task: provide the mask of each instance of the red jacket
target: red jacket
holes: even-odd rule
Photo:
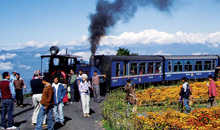
[[[217,92],[216,87],[214,80],[211,80],[210,84],[209,85],[209,97],[214,97],[212,96],[216,97],[217,96]]]

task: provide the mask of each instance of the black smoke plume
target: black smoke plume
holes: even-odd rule
[[[169,11],[170,7],[174,4],[173,3],[174,0],[115,0],[114,2],[110,2],[106,0],[98,0],[96,7],[96,13],[90,15],[91,25],[90,23],[89,30],[90,36],[89,38],[91,46],[91,51],[92,55],[95,55],[95,53],[99,44],[99,41],[102,36],[106,35],[107,32],[109,28],[114,26],[119,20],[123,20],[124,22],[128,22],[130,18],[134,17],[134,16],[137,11],[138,7],[152,6],[161,11]]]

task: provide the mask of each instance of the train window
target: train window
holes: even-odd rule
[[[161,73],[162,71],[162,65],[161,67],[162,63],[160,62],[156,62],[156,73]]]
[[[172,72],[172,62],[170,61],[168,61],[168,72]]]
[[[128,64],[126,63],[124,63],[123,70],[123,74],[124,76],[127,75],[127,68]]]
[[[204,61],[204,70],[211,70],[212,65],[211,67],[211,61]]]
[[[174,61],[174,72],[182,72],[183,62],[181,61]]]
[[[120,76],[120,63],[116,63],[116,76]]]
[[[202,61],[195,61],[195,66],[194,64],[195,68],[195,71],[201,71],[202,69]]]
[[[192,67],[193,69],[193,65],[192,61],[184,61],[184,71],[192,71],[193,70]]]
[[[138,63],[131,63],[130,70],[130,75],[136,75],[138,71]]]
[[[74,59],[68,59],[68,64],[69,66],[73,66],[74,64]]]
[[[154,62],[148,62],[148,74],[150,74],[154,73]]]
[[[139,67],[140,71],[139,69],[139,74],[146,74],[146,63],[140,63],[140,69]]]
[[[54,58],[53,60],[53,64],[54,66],[58,66],[59,64],[59,58]]]
[[[216,64],[215,60],[213,60],[213,64],[211,65],[213,65],[212,69],[215,70],[215,62]]]

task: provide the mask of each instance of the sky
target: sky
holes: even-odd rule
[[[19,44],[24,44],[30,41],[41,42],[54,42],[58,41],[62,43],[67,43],[81,40],[83,36],[88,35],[88,27],[90,23],[89,16],[91,13],[95,13],[96,0],[26,0],[0,0],[0,41],[1,49],[12,48]],[[126,32],[138,33],[147,30],[153,29],[162,32],[173,34],[178,32],[189,33],[214,33],[219,31],[220,27],[219,20],[220,22],[220,15],[219,11],[220,7],[220,2],[217,0],[176,0],[170,10],[170,12],[161,12],[151,7],[140,7],[134,17],[125,23],[121,21],[118,22],[115,27],[111,28],[108,35],[118,36]]]
[[[152,6],[139,7],[136,13],[127,21],[118,21],[115,26],[111,27],[106,35],[102,37],[96,54],[105,54],[114,55],[119,47],[123,47],[127,48],[132,52],[142,55],[154,54],[155,55],[179,55],[183,54],[190,55],[213,54],[220,54],[220,23],[219,25],[220,17],[220,0],[173,0],[173,5],[171,6],[169,11],[160,11]],[[88,28],[90,24],[90,15],[96,13],[96,6],[97,0],[0,0],[0,50],[8,50],[0,52],[0,70],[10,70],[15,69],[15,65],[12,61],[20,55],[24,56],[20,60],[24,59],[30,51],[34,57],[39,59],[40,55],[47,54],[49,53],[44,50],[49,50],[50,46],[55,45],[61,48],[60,54],[64,54],[67,47],[71,51],[68,53],[83,56],[84,60],[88,61],[91,53],[89,52],[90,45],[88,40],[89,34]],[[20,68],[31,69],[32,66],[24,61],[21,61]],[[110,2],[114,2],[116,0],[109,0]]]

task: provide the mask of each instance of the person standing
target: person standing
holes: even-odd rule
[[[94,97],[94,101],[98,103],[100,103],[101,102],[100,97],[100,89],[99,85],[100,81],[99,79],[100,77],[104,77],[105,79],[106,75],[97,75],[97,71],[94,71],[94,76],[92,78],[92,86]]]
[[[208,75],[208,78],[210,82],[209,84],[207,83],[208,88],[209,86],[209,92],[208,90],[209,94],[209,98],[208,101],[207,108],[211,108],[213,106],[217,106],[217,101],[216,103],[215,97],[217,96],[217,92],[215,83],[211,74],[209,77]]]
[[[70,88],[71,102],[70,100],[71,105],[73,102],[76,102],[75,97],[75,91],[77,86],[77,82],[76,81],[77,77],[73,70],[71,68],[70,72],[70,76],[68,80],[68,85]]]
[[[82,81],[82,77],[83,73],[81,69],[79,71],[78,77],[77,75],[78,85],[78,87],[81,81]]]
[[[12,82],[13,84],[13,82],[16,78],[16,71],[13,71],[11,76],[10,77],[10,82]]]
[[[124,91],[126,92],[125,99],[125,100],[127,103],[127,117],[129,117],[130,107],[130,106],[134,106],[132,105],[136,104],[137,100],[135,93],[135,91],[133,87],[130,82],[132,81],[129,79],[127,79],[127,83],[124,87]]]
[[[83,115],[86,117],[90,117],[89,112],[90,110],[89,106],[90,98],[90,93],[89,88],[91,88],[91,84],[89,80],[88,82],[88,76],[85,74],[83,74],[82,77],[83,81],[81,82],[80,82],[79,86],[79,90],[80,92],[82,105],[83,111]]]
[[[190,95],[190,88],[188,83],[187,82],[187,78],[185,77],[182,78],[183,85],[179,94],[182,98],[183,102],[183,106],[185,106],[187,110],[185,112],[187,115],[190,111],[190,108],[188,104],[188,100]]]
[[[83,73],[81,68],[79,71],[79,74],[77,76],[77,83],[79,95],[79,102],[81,98],[80,96],[79,87],[80,82],[84,81],[82,79],[82,77]]]
[[[45,88],[43,90],[42,98],[40,102],[41,106],[38,114],[36,128],[35,130],[42,130],[42,127],[43,121],[45,117],[46,114],[47,116],[47,129],[49,130],[53,130],[53,112],[52,114],[53,110],[54,99],[53,95],[54,97],[54,91],[50,83],[49,84],[49,79],[48,79],[45,77],[43,77],[42,82],[44,84]]]
[[[15,87],[16,95],[16,99],[17,103],[16,104],[16,108],[18,106],[23,107],[23,88],[26,89],[26,87],[23,79],[21,77],[20,79],[20,74],[18,73],[16,73],[16,78],[13,83]]]
[[[5,129],[6,127],[6,115],[8,115],[8,125],[7,129],[15,129],[18,127],[13,126],[14,120],[13,114],[14,110],[14,102],[16,101],[15,98],[16,93],[15,92],[14,86],[12,82],[10,82],[10,76],[9,72],[5,72],[1,75],[3,75],[3,81],[0,82],[0,87],[2,99],[1,105],[2,103],[1,120],[1,125],[2,129]]]
[[[31,125],[35,125],[37,121],[37,116],[39,112],[40,106],[41,108],[40,102],[41,100],[44,87],[44,86],[41,79],[40,80],[40,76],[39,72],[35,71],[34,72],[34,80],[33,78],[30,82],[30,84],[32,91],[32,95],[33,93],[32,100],[34,105],[34,109],[32,117],[32,121]],[[46,119],[45,117],[43,124],[45,124],[42,126],[46,126]]]
[[[54,79],[54,83],[52,85],[54,92],[54,106],[53,110],[54,114],[55,122],[60,123],[62,125],[64,125],[64,121],[63,108],[63,98],[65,97],[66,93],[66,89],[62,84],[58,82],[58,77],[55,77]]]

